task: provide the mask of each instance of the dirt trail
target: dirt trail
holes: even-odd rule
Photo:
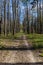
[[[31,50],[27,51],[30,53],[28,54],[30,61],[28,62],[36,62],[36,59],[35,59],[32,51]],[[24,41],[24,45],[28,47],[30,46],[27,42],[25,35],[23,37]]]
[[[30,50],[23,50],[25,51],[21,50],[23,51],[17,50],[10,51],[6,51],[2,50],[4,51],[0,51],[0,62],[11,63],[27,63],[32,62],[30,63],[35,62],[33,63],[38,62],[39,62],[42,61],[38,59],[38,61],[37,60],[34,56],[32,51]],[[24,45],[28,47],[29,45],[27,42],[25,35],[23,36],[24,44]]]

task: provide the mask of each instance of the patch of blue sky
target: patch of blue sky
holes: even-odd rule
[[[20,14],[19,12],[20,16],[20,21],[22,24],[23,18],[24,20],[25,9],[26,5],[24,5],[20,0],[19,3],[19,8]],[[30,10],[32,6],[30,3],[29,5],[28,3],[28,8],[30,5]],[[11,5],[12,1],[13,0],[10,0],[10,6],[12,6],[12,3]],[[32,14],[37,17],[37,13]],[[10,9],[12,14],[12,7]],[[30,0],[31,3],[33,0]],[[29,4],[29,0],[28,1]],[[30,11],[30,13],[31,13],[31,12]]]
[[[20,4],[19,4],[21,11],[20,18],[21,24],[24,18],[25,10],[25,8],[22,2],[20,0]]]
[[[24,18],[25,10],[26,4],[23,4],[20,0],[20,4],[19,5],[21,9],[21,13],[20,18],[21,22],[22,22]],[[28,0],[28,2],[28,3],[33,1],[34,0],[29,0],[31,1]],[[28,4],[28,8],[30,5],[30,10],[32,6],[29,4]]]

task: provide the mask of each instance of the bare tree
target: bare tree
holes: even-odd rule
[[[6,0],[4,0],[4,34],[6,37],[6,26],[7,22],[6,11]]]

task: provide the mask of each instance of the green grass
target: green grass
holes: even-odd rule
[[[0,48],[4,48],[3,41],[4,40],[0,39]]]
[[[0,39],[12,39],[13,37],[13,35],[11,34],[6,35],[6,36],[2,34],[0,35]]]
[[[18,32],[20,33],[17,33],[13,35],[11,33],[5,36],[3,35],[4,34],[0,35],[0,39],[18,39],[25,33],[22,32]]]
[[[43,34],[28,34],[26,35],[29,43],[29,39],[30,41],[32,44],[32,45],[35,49],[39,48],[43,48]]]
[[[42,53],[38,55],[41,57],[43,57],[43,53]]]
[[[13,45],[12,42],[13,40],[16,40],[17,38],[17,40],[21,38],[22,35],[23,37],[24,33],[22,32],[18,32],[20,33],[17,33],[13,36],[12,34],[8,34],[8,36],[6,36],[2,35],[4,34],[0,35],[0,48],[5,48],[5,42],[3,42],[7,40],[8,46],[9,44],[9,43]],[[24,42],[21,40],[22,41],[18,42],[22,44]],[[11,41],[11,40],[12,40],[12,41]]]
[[[28,39],[43,39],[43,34],[28,34],[26,35]]]
[[[16,33],[14,36],[14,38],[19,38],[25,34],[22,32],[18,32],[20,33]]]
[[[4,45],[0,45],[0,48],[5,48],[5,46]]]
[[[34,49],[41,48],[43,48],[43,34],[26,34],[26,35],[28,42],[30,42],[32,45]],[[2,41],[3,43],[3,39],[20,39],[22,35],[23,37],[24,33],[22,32],[18,32],[20,33],[17,33],[13,36],[12,34],[8,34],[8,36],[1,35],[0,38],[0,43],[0,47],[3,47],[3,45],[1,45]],[[19,42],[22,43],[24,41]],[[2,40],[1,40],[1,39],[2,39]]]

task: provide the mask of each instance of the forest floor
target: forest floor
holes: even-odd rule
[[[40,56],[40,50],[41,50],[43,49],[39,49],[35,50],[29,49],[31,47],[30,43],[28,43],[25,35],[23,35],[22,38],[22,40],[13,40],[12,42],[12,40],[9,42],[10,41],[5,39],[5,41],[4,39],[2,43],[4,46],[13,48],[14,47],[19,48],[17,47],[24,48],[29,48],[27,49],[22,50],[24,49],[21,50],[0,50],[0,63],[32,63],[43,62],[43,57]],[[3,44],[3,42],[4,42],[4,43]],[[7,45],[7,43],[8,43],[8,44]]]

